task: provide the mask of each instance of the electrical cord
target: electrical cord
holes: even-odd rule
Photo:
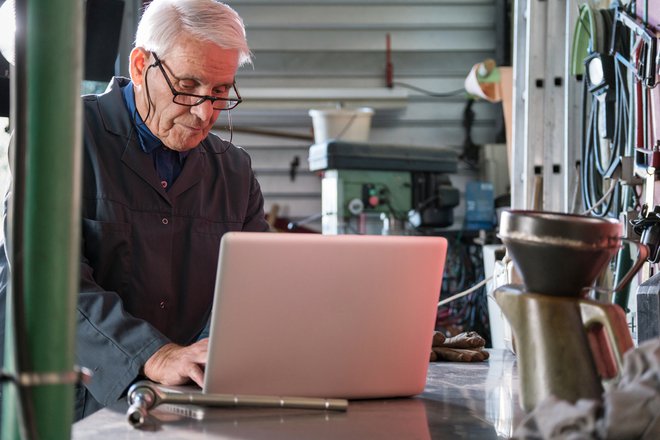
[[[478,165],[479,146],[472,141],[471,134],[471,130],[474,120],[474,112],[472,108],[474,101],[473,99],[468,99],[463,114],[463,125],[465,133],[465,137],[463,145],[463,152],[459,157],[470,169],[475,170]],[[404,87],[434,98],[450,98],[458,96],[468,96],[467,91],[463,88],[443,93],[434,92],[406,83],[398,81],[393,81],[392,86]]]
[[[634,197],[630,196],[630,200],[623,200],[624,195],[631,192],[624,192],[618,182],[613,183],[608,190],[604,191],[605,181],[611,178],[612,170],[616,168],[620,157],[633,155],[628,140],[630,135],[629,96],[627,80],[627,73],[629,52],[627,48],[630,32],[626,29],[612,28],[617,25],[614,19],[615,9],[602,9],[597,11],[603,19],[606,41],[611,41],[611,47],[609,52],[613,54],[614,77],[606,89],[606,96],[599,95],[603,91],[591,93],[589,89],[589,77],[583,82],[582,97],[582,126],[580,176],[582,184],[580,189],[583,205],[586,212],[596,217],[617,217],[621,210],[635,202]],[[588,47],[593,48],[597,47],[592,35],[588,35],[592,40]],[[609,57],[609,54],[601,54],[601,57]],[[610,37],[614,31],[614,38]],[[607,113],[613,111],[613,115]],[[606,126],[612,124],[611,128]]]
[[[455,294],[443,300],[439,301],[438,306],[439,307],[449,303],[457,299],[461,298],[470,294],[483,286],[492,280],[493,276],[492,275],[487,278],[481,281],[475,285],[467,289],[462,292]]]
[[[615,178],[607,192],[590,208],[582,213],[582,215],[588,215],[592,213],[596,208],[606,201],[611,194],[611,193],[615,191],[619,182],[619,180]]]
[[[402,82],[394,81],[391,85],[395,86],[407,88],[421,93],[428,96],[436,98],[448,98],[468,94],[464,88],[454,90],[449,92],[441,93],[434,92],[409,84]]]
[[[585,112],[590,103],[589,113],[583,120],[584,133],[583,131],[581,172],[582,176],[582,195],[583,203],[587,211],[591,212],[594,216],[603,217],[609,213],[612,203],[612,198],[609,199],[602,209],[597,210],[596,201],[602,199],[603,195],[602,187],[604,176],[604,170],[599,162],[603,160],[596,151],[601,149],[599,138],[598,125],[596,121],[598,118],[598,104],[595,97],[591,103],[586,102],[587,96],[587,86],[585,81],[584,88],[583,99]],[[605,168],[609,168],[610,164]]]
[[[475,285],[462,292],[453,295],[443,300],[438,303],[438,307],[445,305],[451,302],[468,295],[473,292],[480,288],[500,275],[497,271],[499,267],[501,271],[505,271],[506,265],[512,259],[506,254],[502,261],[504,264],[500,266],[495,265],[495,270],[493,274],[486,278],[481,281]]]

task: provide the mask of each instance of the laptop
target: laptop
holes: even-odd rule
[[[400,236],[374,236],[231,232],[224,235],[221,242],[203,393],[218,393],[356,399],[412,396],[424,390],[448,241],[440,237]]]

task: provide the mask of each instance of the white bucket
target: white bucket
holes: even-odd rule
[[[315,144],[324,143],[332,139],[339,140],[363,142],[368,140],[371,123],[371,119],[374,113],[373,109],[367,107],[355,109],[344,109],[310,110],[309,114],[312,118]]]

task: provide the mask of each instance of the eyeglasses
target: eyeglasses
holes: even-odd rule
[[[176,90],[165,70],[161,61],[156,54],[152,52],[156,61],[149,67],[158,67],[162,73],[173,95],[173,102],[180,105],[191,107],[199,105],[208,100],[212,103],[213,110],[231,110],[241,103],[242,99],[236,87],[236,83],[234,82],[228,92],[229,96],[225,98],[206,95],[199,95],[180,92]]]

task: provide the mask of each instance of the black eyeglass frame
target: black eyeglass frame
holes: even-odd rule
[[[162,62],[154,52],[151,52],[156,61],[149,67],[158,67],[160,70],[173,95],[172,102],[180,105],[190,107],[200,105],[206,101],[211,101],[212,105],[215,110],[231,110],[237,107],[242,101],[240,94],[236,86],[236,82],[232,82],[232,87],[236,93],[237,99],[216,97],[208,95],[200,95],[181,92],[175,89],[163,66]],[[197,101],[191,104],[176,102],[177,96],[186,96],[199,99]],[[227,106],[220,108],[216,108],[215,105],[216,101],[227,102]]]

